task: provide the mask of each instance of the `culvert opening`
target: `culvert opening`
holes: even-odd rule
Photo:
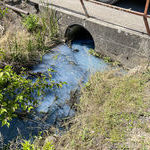
[[[75,24],[75,25],[68,26],[68,27],[65,33],[65,41],[70,47],[74,41],[82,41],[84,42],[82,43],[87,42],[85,43],[90,42],[91,45],[93,49],[95,48],[95,44],[92,36],[89,31],[82,26],[80,25]]]

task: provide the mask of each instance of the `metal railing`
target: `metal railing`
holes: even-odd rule
[[[136,15],[144,17],[143,18],[146,30],[148,35],[150,35],[150,29],[148,21],[148,18],[150,18],[150,15],[148,15],[148,9],[150,4],[150,0],[146,0],[145,8],[143,13],[141,12],[134,11],[127,9],[112,5],[100,2],[93,0],[80,0],[82,6],[86,16],[89,17],[91,16],[89,15],[85,6],[84,1],[86,1],[100,5],[108,7],[114,9],[118,9],[116,10],[122,11]]]

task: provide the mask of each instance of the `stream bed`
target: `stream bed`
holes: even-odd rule
[[[55,48],[49,53],[44,55],[41,63],[33,67],[32,71],[35,73],[41,72],[46,75],[49,68],[53,69],[52,78],[55,82],[65,82],[68,84],[64,84],[62,88],[48,89],[43,101],[41,101],[39,106],[36,109],[35,113],[27,117],[23,118],[16,118],[11,121],[9,129],[5,126],[0,128],[0,138],[1,142],[7,143],[18,136],[20,136],[27,139],[33,135],[38,135],[39,131],[47,129],[52,125],[57,125],[57,121],[63,118],[67,117],[71,117],[75,115],[75,111],[72,109],[68,103],[71,99],[71,95],[77,93],[75,92],[80,91],[81,86],[85,84],[88,80],[89,76],[93,73],[97,71],[103,71],[111,69],[110,65],[104,62],[103,60],[91,55],[88,50],[94,48],[93,42],[89,40],[84,41],[82,40],[80,41],[74,41],[71,48],[64,44],[60,45]]]

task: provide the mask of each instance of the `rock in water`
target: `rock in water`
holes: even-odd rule
[[[73,49],[73,52],[79,52],[79,49]]]

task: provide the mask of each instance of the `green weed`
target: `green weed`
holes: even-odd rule
[[[28,31],[32,32],[36,31],[39,26],[39,17],[38,16],[34,14],[30,14],[30,15],[24,17],[23,21],[23,25],[27,28]]]
[[[0,6],[0,21],[8,12],[8,8],[1,8]]]
[[[48,38],[52,40],[57,40],[57,39],[59,36],[59,31],[58,20],[57,16],[56,11],[49,8],[47,7],[49,6],[45,6],[44,10],[41,14],[40,19],[40,23],[42,27],[42,30],[45,35],[47,35]]]
[[[101,55],[94,50],[93,49],[89,49],[89,53],[94,56],[101,58]]]
[[[114,61],[109,57],[103,56],[95,51],[96,50],[90,49],[89,52],[91,55],[101,58],[105,61],[104,62],[111,64],[113,66],[120,66],[120,62],[116,61]]]
[[[78,113],[72,121],[74,124],[67,133],[60,137],[59,143],[55,143],[59,150],[59,146],[63,144],[63,149],[80,149],[78,150],[87,149],[122,149],[145,148],[149,149],[150,147],[149,143],[148,143],[150,135],[149,130],[150,128],[147,120],[142,114],[148,114],[149,107],[150,103],[149,99],[144,97],[145,90],[147,87],[147,82],[150,78],[149,72],[133,75],[135,76],[123,76],[121,77],[115,76],[116,72],[109,72],[107,73],[97,73],[92,76],[84,88],[82,88],[82,93],[79,106],[78,104]],[[137,135],[137,132],[134,130],[140,130],[140,135]],[[140,137],[143,135],[144,137],[141,141]],[[144,117],[141,120],[141,114]],[[144,121],[144,124],[141,123]],[[130,146],[134,145],[135,147]]]
[[[31,144],[30,141],[25,140],[23,141],[25,142],[21,143],[22,147],[22,150],[35,150],[35,148],[34,144]]]
[[[44,150],[55,150],[54,145],[52,142],[48,142],[44,144],[43,149]]]

